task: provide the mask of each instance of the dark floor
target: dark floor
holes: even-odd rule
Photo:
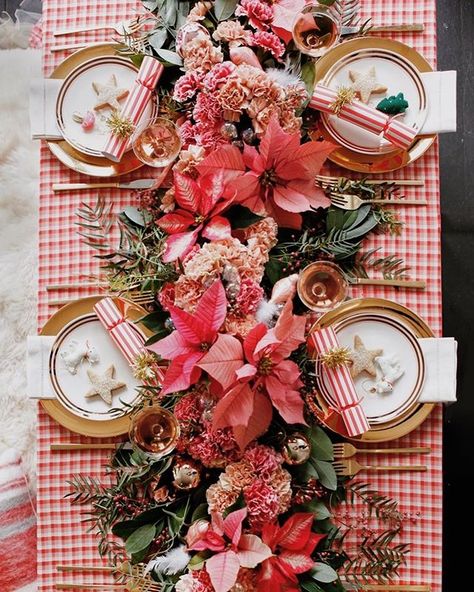
[[[469,386],[474,380],[474,337],[474,156],[474,109],[472,105],[474,94],[474,0],[438,0],[438,50],[440,70],[457,69],[458,76],[458,133],[441,136],[441,194],[443,249],[444,334],[457,336],[459,344],[459,403],[447,409],[445,415],[445,458],[444,591],[451,592],[454,582],[464,580],[462,590],[474,589],[464,578],[472,579],[472,545],[466,543],[460,532],[471,534],[473,525],[470,488],[466,483],[466,476],[471,475],[474,464],[474,397]],[[13,13],[21,0],[0,0],[0,9]]]

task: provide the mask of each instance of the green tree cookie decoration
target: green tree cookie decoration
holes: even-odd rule
[[[398,94],[383,99],[377,104],[376,109],[386,114],[390,115],[394,115],[405,112],[409,105],[408,101],[405,100],[403,92]]]

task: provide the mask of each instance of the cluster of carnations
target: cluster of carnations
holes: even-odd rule
[[[248,123],[243,139],[251,143],[254,137],[264,132],[273,116],[277,117],[283,129],[291,133],[299,131],[301,126],[301,118],[297,115],[308,98],[305,86],[300,78],[280,68],[271,67],[265,69],[262,65],[268,57],[280,64],[287,48],[285,42],[292,38],[288,29],[297,8],[305,2],[298,1],[290,8],[288,0],[265,2],[258,0],[241,0],[232,19],[219,22],[212,34],[202,23],[212,6],[212,2],[199,2],[189,14],[185,25],[178,32],[176,47],[183,58],[184,74],[175,84],[173,98],[188,107],[187,121],[181,125],[181,133],[186,144],[195,144],[210,150],[236,139],[237,135],[234,123],[245,119]]]

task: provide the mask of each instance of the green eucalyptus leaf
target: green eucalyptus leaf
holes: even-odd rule
[[[309,60],[302,66],[301,71],[301,78],[305,84],[308,95],[310,98],[312,95],[314,90],[316,78],[316,70],[314,61]]]
[[[154,49],[154,50],[158,57],[166,63],[172,65],[181,66],[183,62],[182,63],[182,59],[176,52],[165,49],[159,48],[161,49]]]
[[[312,501],[304,505],[304,510],[313,513],[316,521],[320,521],[325,520],[331,517],[331,513],[324,503],[317,499],[313,499]]]
[[[162,48],[168,37],[168,31],[164,28],[156,28],[153,32],[148,38],[148,42],[151,47],[156,50]]]
[[[142,2],[145,8],[150,11],[153,12],[157,9],[158,5],[158,0],[142,0]]]
[[[141,210],[135,207],[127,206],[123,211],[121,215],[122,218],[125,217],[126,221],[130,222],[136,226],[142,227],[144,228],[149,220],[151,216],[146,212]]]
[[[237,0],[215,0],[214,7],[214,13],[218,21],[222,21],[228,19],[234,14],[237,3]]]
[[[324,430],[319,425],[311,428],[309,435],[311,442],[311,456],[317,460],[326,461],[332,461],[334,457],[333,452],[333,445],[331,440]]]
[[[132,555],[139,552],[148,547],[155,537],[156,529],[155,524],[146,524],[135,531],[127,538],[125,546],[127,553]]]
[[[322,485],[326,488],[333,491],[337,490],[337,476],[334,469],[332,463],[311,458],[311,464],[313,464],[317,471],[319,475],[319,479]]]
[[[265,267],[265,273],[269,280],[272,285],[276,283],[283,275],[283,268],[285,267],[284,263],[271,256]]]
[[[306,592],[324,592],[324,589],[320,587],[317,583],[312,580],[304,580],[299,582],[302,589]]]
[[[192,514],[191,521],[191,523],[201,519],[207,519],[209,518],[208,507],[207,503],[200,503],[195,509]]]
[[[314,580],[324,583],[329,583],[333,582],[338,579],[338,575],[336,571],[331,567],[327,564],[322,562],[316,562],[310,572],[310,573]]]

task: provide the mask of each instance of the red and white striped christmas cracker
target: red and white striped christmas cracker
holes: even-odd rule
[[[392,118],[378,110],[357,100],[354,100],[343,105],[338,112],[337,117],[354,124],[376,135],[381,135],[393,145],[404,150],[408,149],[412,143],[418,132],[415,128],[408,126],[398,119]],[[314,92],[309,104],[311,107],[322,112],[334,115],[333,105],[338,97],[338,91],[319,84],[315,87]]]
[[[323,363],[321,367],[327,378],[338,404],[337,410],[340,414],[343,420],[349,436],[354,437],[364,433],[370,429],[369,424],[360,403],[351,374],[346,363],[332,369]],[[310,338],[318,354],[323,354],[340,347],[335,332],[330,326],[313,333]]]
[[[140,336],[138,332],[132,328],[123,316],[119,309],[111,298],[107,297],[99,301],[94,307],[94,309],[100,321],[110,334],[112,338],[130,364],[134,363],[139,355],[146,352],[144,345],[144,338]]]
[[[131,121],[133,125],[137,125],[144,110],[162,74],[164,68],[158,60],[149,56],[145,56],[142,63],[133,87],[120,113],[120,117]],[[115,134],[111,133],[108,138],[104,149],[102,153],[105,157],[115,162],[119,162],[123,155],[129,142],[129,138],[123,138]]]

